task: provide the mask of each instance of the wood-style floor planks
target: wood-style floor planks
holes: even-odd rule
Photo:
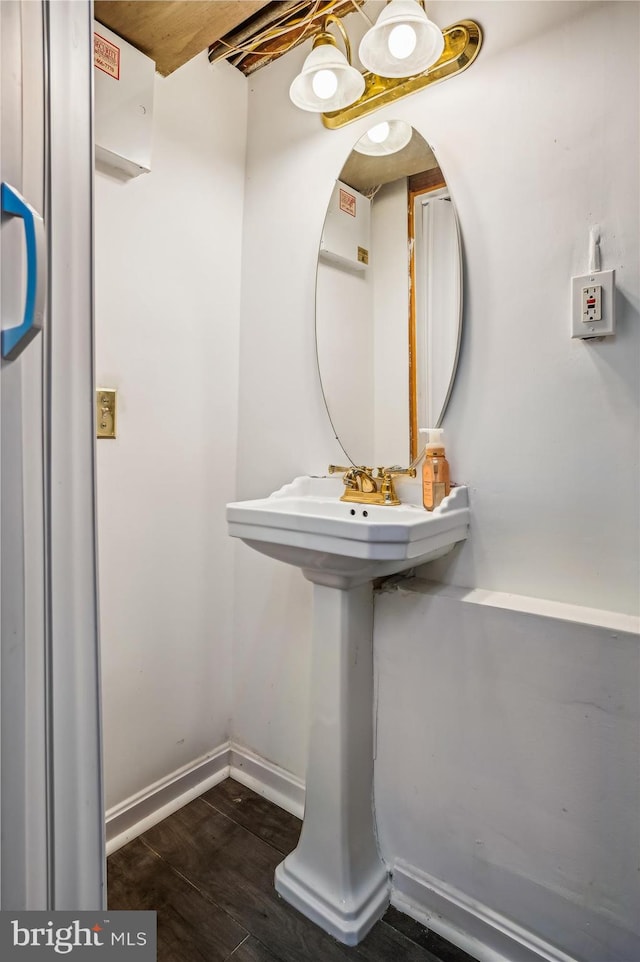
[[[142,835],[109,858],[108,890],[111,909],[156,909],[158,913],[158,962],[353,962],[474,962],[469,956],[392,908],[357,948],[343,946],[288,905],[273,889],[274,868],[296,844],[302,822],[248,789],[229,779],[212,789]]]
[[[226,779],[201,796],[203,800],[269,844],[284,856],[288,854],[297,846],[301,828],[301,820],[281,809],[246,787],[231,779]]]
[[[393,907],[389,907],[384,917],[385,923],[404,935],[413,942],[427,950],[439,962],[476,962],[473,958],[463,951],[410,917],[402,913]]]
[[[158,962],[225,962],[237,946],[247,937],[248,933],[224,911],[204,898],[192,885],[137,839],[110,857],[108,861],[108,896],[109,908],[115,910],[155,910],[158,914]]]
[[[438,958],[426,949],[413,942],[402,933],[386,923],[383,918],[368,934],[357,948],[358,957],[357,962],[386,962],[386,960],[402,960],[402,962],[441,962]]]
[[[237,922],[250,932],[283,962],[299,962],[303,959],[321,959],[325,962],[343,962],[347,957],[345,948],[286,904],[277,894],[273,886],[273,877],[276,865],[282,860],[282,854],[209,806],[203,799],[198,799],[143,835],[144,841],[174,868],[191,880],[200,892],[227,912]]]
[[[229,962],[280,962],[277,958],[256,939],[250,936],[233,952],[229,959]]]

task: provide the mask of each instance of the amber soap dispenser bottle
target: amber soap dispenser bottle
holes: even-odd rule
[[[446,458],[443,440],[443,431],[439,429],[429,429],[428,435],[429,439],[425,449],[425,454],[422,471],[423,491],[423,502],[425,509],[430,511],[437,507],[450,492],[450,473],[449,464]]]

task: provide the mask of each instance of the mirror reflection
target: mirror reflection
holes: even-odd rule
[[[457,221],[450,193],[432,149],[417,131],[401,120],[375,124],[354,146],[335,183],[324,224],[318,259],[316,287],[316,340],[318,365],[326,406],[337,437],[349,460],[356,465],[380,466],[405,465],[418,454],[418,430],[440,425],[453,384],[461,333],[461,251]]]

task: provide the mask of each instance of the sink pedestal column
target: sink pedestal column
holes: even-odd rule
[[[389,875],[377,849],[373,807],[373,590],[371,582],[352,587],[332,586],[315,581],[319,572],[305,570],[305,576],[314,581],[310,737],[307,770],[304,822],[298,847],[275,869],[276,890],[297,909],[344,944],[356,945],[384,912],[389,902]],[[333,586],[344,580],[335,578]]]

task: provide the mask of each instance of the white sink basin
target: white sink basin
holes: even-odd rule
[[[310,581],[335,587],[349,587],[406,570],[444,555],[458,542],[466,539],[469,520],[467,487],[456,487],[434,512],[426,512],[420,503],[403,503],[405,499],[419,500],[420,484],[404,481],[396,485],[403,504],[394,506],[356,504],[340,501],[343,485],[340,478],[300,477],[266,498],[227,504],[228,532],[264,554],[300,568]]]

